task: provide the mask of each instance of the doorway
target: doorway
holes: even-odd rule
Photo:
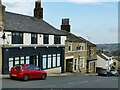
[[[37,64],[36,55],[32,56],[30,56],[30,64],[35,65],[36,67]]]
[[[73,72],[73,59],[66,59],[66,72]]]

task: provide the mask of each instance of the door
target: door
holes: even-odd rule
[[[36,62],[37,64],[36,59],[36,55],[32,56],[30,56],[30,64],[34,65],[35,66],[36,66]]]
[[[78,59],[75,59],[74,66],[74,71],[76,72],[77,60]]]
[[[66,72],[73,72],[73,59],[66,59]]]

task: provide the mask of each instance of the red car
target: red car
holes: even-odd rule
[[[38,67],[30,64],[18,64],[16,65],[15,66],[11,68],[9,75],[13,80],[15,78],[20,79],[24,79],[22,80],[26,81],[30,79],[36,78],[40,78],[44,80],[45,78],[46,80],[47,74],[48,73],[42,70]]]

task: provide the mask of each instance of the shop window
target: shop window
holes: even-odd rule
[[[19,64],[19,57],[15,57],[15,65],[18,64]]]
[[[43,57],[42,65],[44,70],[45,68],[46,70],[46,65],[47,59],[47,55],[43,55],[42,59]]]
[[[38,67],[38,54],[36,57],[36,64]]]
[[[26,56],[26,64],[30,64],[29,59],[30,61],[30,57],[28,56]]]
[[[19,32],[12,32],[12,44],[23,44],[23,33]]]
[[[53,54],[53,67],[56,67],[56,54]]]
[[[60,66],[60,54],[57,54],[57,66]]]
[[[24,64],[24,57],[20,57],[20,64]]]
[[[13,66],[13,58],[9,58],[9,72]]]
[[[51,55],[48,55],[48,68],[51,68]]]

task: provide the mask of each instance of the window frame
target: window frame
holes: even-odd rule
[[[61,44],[61,36],[54,35],[54,44]]]
[[[43,34],[43,44],[49,44],[49,35],[45,34],[44,36]]]
[[[23,44],[23,33],[21,32],[12,32],[12,44]]]
[[[37,44],[37,34],[35,33],[31,33],[31,44]]]

